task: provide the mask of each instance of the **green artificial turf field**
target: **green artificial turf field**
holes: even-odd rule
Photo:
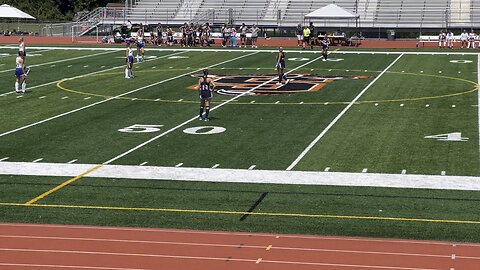
[[[388,188],[387,183],[381,187],[349,187],[341,182],[328,186],[299,185],[294,179],[289,185],[271,184],[267,178],[263,184],[217,183],[207,175],[200,182],[168,181],[85,177],[90,171],[76,171],[70,177],[50,176],[35,169],[36,164],[78,164],[133,165],[133,172],[141,166],[231,169],[235,171],[303,171],[336,173],[340,172],[390,177],[415,176],[479,176],[478,55],[471,53],[372,51],[335,51],[323,62],[318,51],[287,51],[287,75],[290,80],[286,85],[276,85],[275,51],[225,50],[163,50],[147,48],[146,62],[134,64],[134,79],[124,79],[124,51],[120,49],[103,49],[46,47],[28,48],[27,63],[31,68],[27,82],[28,94],[13,94],[15,50],[0,46],[0,159],[2,166],[21,166],[29,173],[19,174],[4,172],[0,179],[0,222],[66,223],[276,232],[478,241],[480,221],[475,207],[480,193],[472,191]],[[210,122],[198,121],[198,94],[193,88],[202,70],[207,67],[216,82],[218,92],[214,94]]]

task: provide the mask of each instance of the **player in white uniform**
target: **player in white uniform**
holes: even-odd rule
[[[468,44],[467,48],[475,48],[475,43],[476,35],[474,31],[472,29],[470,33],[469,32],[468,40]]]
[[[134,60],[134,51],[132,47],[132,43],[131,42],[127,42],[126,55],[126,61],[125,78],[128,79],[132,78],[134,77],[132,71]]]
[[[20,37],[19,40],[19,56],[21,56],[24,61],[24,65],[25,64],[25,60],[26,54],[25,45],[23,37]]]
[[[23,59],[19,51],[19,54],[16,58],[16,62],[15,77],[16,75],[15,89],[16,93],[20,93],[19,87],[21,84],[22,89],[22,93],[26,93],[26,83],[27,75],[25,71],[25,67]]]
[[[144,38],[144,29],[142,24],[140,24],[140,27],[138,31],[137,32],[137,63],[140,62],[140,58],[143,63],[144,59],[144,45],[145,47]]]
[[[454,37],[454,33],[453,35],[452,31],[448,31],[446,38],[447,40],[447,45],[449,49],[453,49]]]
[[[468,40],[468,34],[466,30],[464,30],[464,31],[461,35],[461,46],[462,50],[463,48],[467,48]]]

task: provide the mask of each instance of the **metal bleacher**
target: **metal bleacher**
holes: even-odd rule
[[[129,10],[128,17],[132,22],[152,24],[159,22],[179,25],[185,22],[233,23],[238,25],[244,22],[248,24],[256,23],[261,26],[295,26],[299,23],[306,23],[304,16],[312,11],[333,3],[349,11],[358,13],[360,17],[358,21],[352,20],[316,20],[316,24],[320,26],[329,26],[352,27],[360,25],[361,27],[426,28],[468,27],[480,27],[480,0],[136,0]]]

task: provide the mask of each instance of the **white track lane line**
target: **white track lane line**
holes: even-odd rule
[[[27,267],[35,269],[49,268],[70,269],[86,269],[107,270],[147,270],[149,269],[139,268],[122,268],[102,267],[88,266],[66,265],[62,265],[40,264],[32,264],[10,263],[0,263],[0,266],[19,267]]]
[[[472,247],[480,247],[480,244],[474,243],[440,242],[442,241],[424,240],[411,240],[372,238],[348,237],[333,236],[297,235],[279,234],[257,233],[235,232],[207,231],[193,230],[189,230],[145,228],[117,227],[100,226],[78,225],[46,224],[11,223],[0,223],[0,227],[29,228],[65,228],[75,230],[86,230],[109,231],[125,231],[139,233],[149,232],[164,233],[187,234],[214,235],[220,235],[237,237],[238,236],[256,237],[279,238],[299,239],[326,240],[364,242],[374,242],[385,243],[402,244],[429,245],[451,246],[454,244],[459,247],[463,246]]]
[[[71,243],[74,241],[105,242],[132,244],[149,244],[168,245],[191,246],[219,247],[232,248],[238,248],[238,244],[226,244],[211,242],[182,242],[164,241],[142,240],[118,239],[101,238],[69,237],[47,236],[14,235],[0,235],[1,238],[25,239],[67,241]],[[447,254],[412,253],[400,252],[390,252],[361,250],[341,249],[311,248],[307,248],[298,246],[270,246],[270,250],[288,250],[301,251],[324,252],[353,253],[351,254],[366,254],[387,255],[419,257],[427,257],[450,258],[451,255]],[[265,249],[265,245],[242,245],[242,248],[251,249]],[[472,257],[479,260],[480,257]]]
[[[198,114],[188,120],[160,134],[143,143],[138,145],[123,153],[103,163],[104,165],[109,164],[129,154],[162,137],[188,124],[189,123],[198,119]],[[275,76],[271,79],[262,83],[239,95],[235,96],[228,100],[212,108],[210,111],[214,111],[244,96],[249,94],[259,88],[279,78]],[[312,63],[318,60],[324,56],[320,56],[295,68],[292,69],[285,73],[285,75]],[[219,65],[224,63],[220,63]],[[193,73],[198,71],[194,71]]]
[[[24,129],[28,128],[59,118],[79,111],[95,106],[126,95],[145,89],[165,82],[184,76],[186,75],[184,74],[178,76],[158,82],[139,88],[133,90],[113,97],[94,103],[87,105],[83,107],[79,108],[48,118],[19,128],[2,133],[0,137],[20,131]],[[74,77],[67,79],[69,80],[84,77],[89,75],[81,75]],[[88,74],[90,75],[96,73],[104,72],[108,70],[103,70],[96,72]],[[165,57],[170,56],[175,54],[163,56]],[[111,69],[119,68],[120,67],[115,67]],[[160,58],[155,58],[158,59]]]
[[[338,121],[355,103],[369,88],[399,60],[404,54],[401,54],[388,66],[369,84],[345,107],[329,125],[313,140],[295,160],[287,167],[286,171],[292,170],[300,161],[316,144]]]
[[[257,259],[237,258],[216,257],[200,256],[169,255],[165,254],[134,253],[108,252],[93,251],[71,250],[40,249],[3,248],[0,248],[0,251],[4,251],[28,253],[30,254],[35,253],[69,254],[96,255],[110,256],[133,257],[156,258],[164,258],[188,260],[197,260],[220,261],[225,262],[228,258],[228,261],[243,262],[257,262]],[[350,267],[360,269],[364,268],[405,270],[439,270],[441,269],[425,268],[415,268],[395,266],[366,265],[356,264],[349,264],[327,263],[315,262],[293,261],[267,260],[262,260],[262,263],[278,264],[301,265],[327,266],[344,267]]]
[[[76,60],[85,58],[97,56],[106,54],[111,53],[116,51],[106,51],[108,52],[103,52],[99,53],[86,55],[77,57],[70,58],[43,63],[39,64],[29,65],[27,64],[28,67],[35,67],[47,65],[64,62]],[[11,72],[15,71],[15,69],[7,69],[9,70],[4,70],[0,71],[0,73]],[[28,58],[28,53],[27,56]]]
[[[97,71],[88,73],[82,75],[78,75],[73,77],[67,78],[65,78],[51,82],[26,88],[27,91],[37,88],[54,84],[66,79],[72,80],[70,79],[76,79],[85,77],[96,74],[102,73],[116,69],[125,67],[125,65],[120,65],[122,66],[118,66],[107,69]],[[185,53],[183,52],[176,52],[178,53],[174,53],[158,57],[153,59],[149,59],[144,62],[147,62],[154,61],[160,59],[180,54]],[[9,95],[15,93],[15,91],[5,93],[1,94],[0,93],[0,97]]]

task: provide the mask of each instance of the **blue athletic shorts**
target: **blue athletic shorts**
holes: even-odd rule
[[[15,73],[16,77],[22,77],[20,76],[24,75],[23,69],[21,68],[16,68]]]

